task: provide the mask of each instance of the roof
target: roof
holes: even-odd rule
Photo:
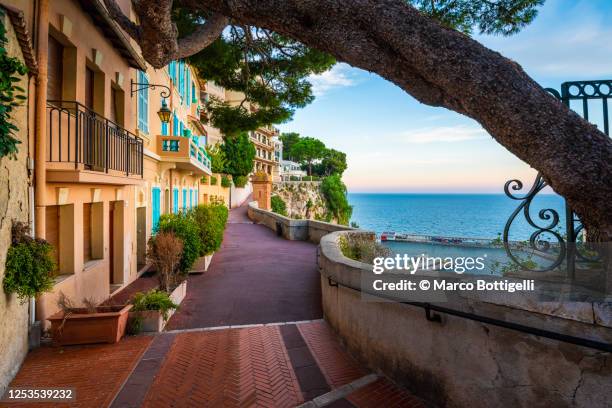
[[[138,53],[130,43],[125,34],[114,19],[110,15],[108,11],[101,0],[79,0],[81,7],[91,16],[95,23],[103,32],[106,38],[112,43],[114,47],[123,57],[128,62],[131,67],[145,71],[146,69],[146,63],[142,56]]]
[[[32,45],[32,40],[28,30],[26,20],[23,11],[7,5],[1,5],[6,10],[15,31],[17,39],[21,48],[25,63],[28,68],[28,73],[34,75],[38,75],[38,65]]]

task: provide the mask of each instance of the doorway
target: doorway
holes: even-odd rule
[[[109,232],[108,236],[109,240],[109,283],[111,287],[116,284],[115,279],[115,239],[114,233],[115,229],[114,227],[115,219],[115,215],[114,202],[111,202],[109,206],[109,215],[108,220]]]

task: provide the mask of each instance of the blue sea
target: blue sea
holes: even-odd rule
[[[348,193],[349,202],[353,207],[353,214],[351,220],[359,224],[360,228],[373,231],[379,234],[384,231],[391,231],[427,235],[481,238],[496,238],[503,232],[504,226],[508,218],[520,203],[501,194],[388,194]],[[534,200],[531,207],[532,218],[544,226],[548,221],[543,221],[538,218],[538,212],[545,208],[551,208],[557,211],[560,217],[559,230],[563,234],[565,222],[564,198],[553,194],[539,194]],[[510,240],[527,240],[534,230],[530,227],[521,212],[510,231]]]

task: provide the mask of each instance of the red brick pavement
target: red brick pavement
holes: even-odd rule
[[[336,388],[353,381],[369,373],[344,350],[326,322],[322,321],[307,323],[297,324],[302,335],[330,386]],[[384,377],[354,392],[346,399],[356,407],[363,408],[384,406],[385,408],[400,407],[420,408],[425,406],[422,402],[407,391],[397,386]]]
[[[76,400],[66,404],[61,404],[56,402],[36,403],[0,403],[0,406],[15,407],[51,407],[55,408],[68,407],[98,408],[108,406],[148,346],[153,337],[147,336],[140,336],[127,338],[116,344],[62,347],[43,347],[36,349],[29,353],[19,372],[11,383],[9,387],[30,388],[75,388]]]
[[[156,379],[145,400],[143,407],[244,407],[248,406],[267,407],[292,407],[302,401],[302,396],[277,326],[181,333],[177,336]]]

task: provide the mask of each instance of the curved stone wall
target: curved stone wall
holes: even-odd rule
[[[360,290],[362,272],[371,273],[372,266],[343,257],[337,243],[339,236],[348,232],[334,232],[321,238],[319,262],[325,318],[338,334],[352,353],[375,370],[380,370],[421,397],[439,406],[458,407],[607,407],[612,395],[612,354],[441,313],[441,323],[427,320],[423,308],[392,302],[365,300]],[[506,297],[483,294],[466,297],[458,296],[439,306],[539,328],[612,343],[612,308],[610,303],[565,302],[566,308],[539,303],[528,297]]]

